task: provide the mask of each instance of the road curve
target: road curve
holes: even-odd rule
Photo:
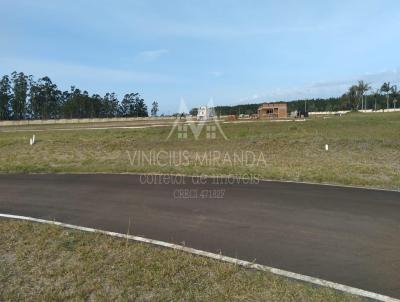
[[[143,184],[145,178],[137,175],[75,174],[0,174],[0,213],[28,216],[123,233],[127,232],[130,224],[130,234],[186,245],[194,248],[222,254],[294,272],[324,279],[394,297],[400,299],[400,192],[395,192],[292,183],[266,182],[251,184],[237,181],[233,184],[221,184],[221,180],[182,178],[170,179],[150,178]],[[209,195],[224,192],[223,198]]]

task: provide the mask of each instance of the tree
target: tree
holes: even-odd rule
[[[358,81],[357,90],[357,92],[360,98],[361,102],[361,110],[366,109],[366,104],[364,104],[364,96],[365,92],[366,92],[371,89],[371,86],[367,83],[361,80],[362,81]]]
[[[393,107],[396,108],[397,98],[399,97],[400,93],[400,92],[397,87],[397,85],[393,85],[391,88],[391,89],[390,93],[393,99]]]
[[[352,110],[357,110],[359,106],[358,87],[359,86],[354,85],[350,87],[347,93],[343,96],[345,100],[346,104],[346,106]]]
[[[10,110],[12,94],[11,93],[11,83],[9,77],[5,74],[0,81],[0,120],[5,120],[10,119],[11,110]]]
[[[69,118],[85,118],[90,117],[91,112],[92,108],[91,99],[87,91],[82,91],[74,86],[71,86],[70,92],[65,92],[62,94],[63,102],[62,109],[64,117]]]
[[[152,104],[151,115],[153,116],[157,116],[158,110],[159,110],[158,107],[158,102],[156,101],[155,100]]]
[[[102,102],[101,115],[103,117],[108,117],[106,118],[114,117],[118,115],[119,103],[115,93],[106,93],[106,94],[103,98]]]
[[[14,71],[12,74],[12,88],[13,96],[11,104],[12,112],[13,119],[17,120],[26,119],[26,102],[28,94],[28,90],[29,82],[31,77],[26,76],[23,72],[18,73]]]
[[[49,77],[43,77],[37,82],[32,81],[30,86],[29,101],[28,107],[31,117],[38,119],[44,119],[55,118],[59,117],[59,109],[61,96],[61,92],[57,89],[57,85],[53,84]]]
[[[119,110],[119,114],[122,116],[127,117],[147,117],[148,115],[147,107],[143,100],[138,93],[128,93],[130,94],[126,94],[121,102]]]
[[[87,118],[92,117],[92,100],[88,92],[85,89],[79,99],[80,109],[80,117],[83,118]]]
[[[76,86],[71,86],[71,89],[68,95],[68,97],[66,105],[66,112],[68,117],[71,118],[81,118],[82,116],[81,102],[82,94],[81,90],[77,88],[74,87]]]
[[[94,94],[90,99],[90,115],[89,115],[91,118],[100,117],[102,108],[102,98],[100,95],[96,94]]]
[[[189,112],[190,115],[193,116],[197,116],[198,112],[198,108],[192,108]]]
[[[138,118],[139,117],[147,117],[148,115],[147,106],[144,101],[144,99],[143,99],[138,96],[136,99],[135,104],[135,110]]]
[[[33,81],[32,80],[30,87],[28,105],[28,109],[30,113],[30,117],[34,119],[41,118],[40,114],[41,112],[42,103],[43,99],[42,100],[41,96],[39,84]]]
[[[135,103],[136,105],[136,100],[139,96],[139,94],[137,93],[128,93],[130,94],[126,94],[121,102],[120,108],[119,112],[121,116],[126,117],[132,117],[137,115],[136,110]]]
[[[377,108],[377,101],[381,95],[380,92],[380,91],[378,88],[372,95],[374,99],[374,109],[376,112]]]
[[[387,109],[389,109],[389,100],[391,88],[390,82],[386,82],[381,86],[380,90],[382,90],[380,91],[386,94]]]

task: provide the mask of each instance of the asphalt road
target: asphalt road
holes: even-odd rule
[[[123,233],[127,233],[130,220],[130,234],[176,243],[184,243],[188,246],[212,252],[221,252],[226,255],[328,280],[394,297],[400,298],[400,193],[328,186],[273,182],[262,182],[258,184],[216,184],[209,178],[206,184],[199,184],[199,179],[185,178],[168,179],[150,178],[147,184],[142,184],[144,179],[134,175],[16,175],[0,175],[0,213],[23,215]],[[155,181],[162,184],[148,184]]]

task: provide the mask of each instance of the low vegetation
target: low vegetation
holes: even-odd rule
[[[147,301],[251,301],[356,301],[357,298],[324,288],[319,288],[306,284],[292,281],[264,272],[249,270],[233,265],[177,251],[119,239],[99,234],[86,233],[53,226],[34,223],[0,219],[0,301],[26,300],[31,301]]]
[[[220,124],[228,140],[224,139],[216,128],[216,139],[207,139],[205,129],[196,141],[188,127],[188,139],[178,139],[178,128],[167,141],[172,126],[138,129],[110,129],[71,131],[59,131],[52,129],[36,133],[36,145],[29,146],[29,138],[34,132],[29,131],[7,132],[0,132],[0,172],[105,172],[166,173],[217,175],[239,175],[252,174],[267,179],[305,181],[395,189],[400,189],[400,113],[375,113],[367,114],[356,113],[328,118],[316,118],[301,122],[269,122],[263,121]],[[258,165],[233,165],[228,162],[219,161],[216,165],[207,164],[191,161],[186,165],[178,165],[173,162],[163,165],[140,163],[131,160],[137,150],[148,152],[168,151],[165,155],[179,156],[179,152],[186,151],[191,160],[198,154],[211,151],[234,152],[250,151],[264,155],[266,164]],[[325,151],[325,144],[329,145],[329,151]]]

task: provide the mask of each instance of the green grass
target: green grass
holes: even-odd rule
[[[186,140],[178,139],[176,131],[167,142],[170,127],[139,129],[124,129],[65,131],[56,131],[50,128],[46,131],[36,133],[37,144],[31,147],[28,142],[32,132],[0,132],[0,171],[5,172],[118,172],[153,173],[174,173],[194,175],[202,174],[209,175],[241,175],[250,173],[266,179],[305,181],[395,189],[400,189],[400,113],[366,114],[355,113],[326,119],[315,118],[302,122],[259,122],[222,124],[222,128],[229,140],[225,141],[218,133],[215,140],[206,139],[205,132],[196,141],[191,134]],[[264,154],[267,164],[255,166],[222,164],[218,165],[200,165],[192,162],[188,165],[177,166],[171,163],[165,166],[131,163],[128,154],[133,154],[135,150],[156,151],[163,150],[169,152],[186,150],[192,160],[196,153],[211,151],[230,152],[252,151]],[[325,144],[329,144],[329,152],[324,151]]]
[[[174,250],[123,240],[100,234],[87,233],[54,226],[34,223],[0,219],[0,301],[7,301],[172,301],[358,301],[355,297],[324,288],[314,287],[308,284],[291,281],[265,272],[249,270],[245,268]]]

